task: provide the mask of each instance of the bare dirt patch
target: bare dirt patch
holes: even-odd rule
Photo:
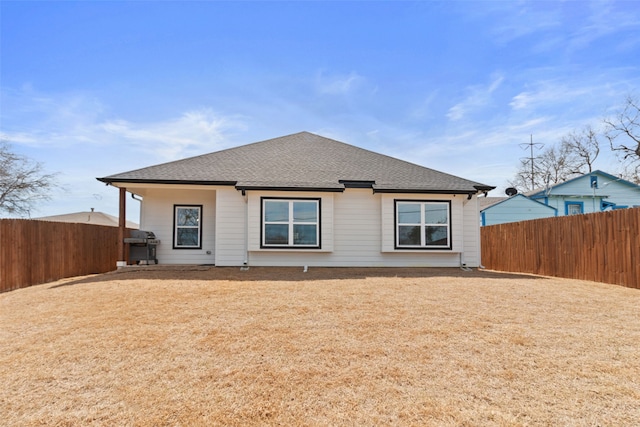
[[[3,425],[27,426],[38,425],[312,425],[494,425],[503,426],[536,425],[640,425],[640,291],[632,289],[583,281],[449,269],[309,269],[250,269],[194,267],[169,269],[142,268],[62,281],[0,294],[0,410]]]

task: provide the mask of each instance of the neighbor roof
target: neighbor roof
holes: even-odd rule
[[[199,156],[122,173],[97,179],[110,184],[129,183],[232,185],[239,190],[263,189],[341,191],[348,187],[371,188],[377,192],[474,193],[493,189],[494,187],[464,179],[307,132],[294,134]]]
[[[508,199],[508,197],[480,197],[479,199],[478,197],[478,202],[480,210],[482,210]]]
[[[515,199],[521,199],[523,198],[532,203],[541,205],[544,207],[557,212],[557,209],[553,207],[533,199],[523,194],[518,194],[508,197],[495,197],[491,198],[487,197],[482,197],[478,199],[480,202],[480,212],[486,211],[487,209],[492,208],[499,205],[507,203]],[[482,200],[485,199],[497,199],[491,203],[487,203],[483,205]]]
[[[119,227],[119,220],[117,217],[101,212],[97,212],[92,210],[92,211],[79,212],[35,218],[32,218],[36,220],[73,223],[83,223],[116,227]],[[136,229],[140,228],[138,224],[130,221],[126,221],[126,227]]]

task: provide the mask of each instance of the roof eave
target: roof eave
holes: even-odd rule
[[[107,184],[122,183],[147,184],[163,184],[186,185],[198,185],[221,186],[232,186],[236,185],[237,181],[216,181],[194,180],[178,180],[156,179],[142,179],[120,178],[114,178],[107,177],[103,178],[96,178],[97,180]]]
[[[477,191],[482,192],[486,192],[494,190],[496,188],[495,186],[481,185],[475,185],[474,187]]]
[[[291,186],[264,186],[242,185],[236,185],[235,188],[240,191],[293,191],[316,192],[344,192],[344,187],[311,187],[305,186],[301,187]]]
[[[392,193],[399,194],[397,193],[414,194],[475,194],[477,191],[469,190],[452,190],[430,189],[408,189],[386,188],[374,188],[373,191],[375,193]]]

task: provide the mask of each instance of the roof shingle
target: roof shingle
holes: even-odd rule
[[[143,182],[148,183],[174,183],[234,185],[239,189],[293,189],[341,191],[345,188],[344,181],[372,181],[372,188],[378,192],[419,192],[472,193],[489,190],[493,187],[468,180],[307,132],[289,135],[190,158],[144,168],[97,179],[107,183]]]

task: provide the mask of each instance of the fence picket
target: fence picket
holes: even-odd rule
[[[634,288],[640,288],[640,207],[600,213],[549,218],[488,226],[481,228],[482,262],[485,267],[495,270],[538,274],[552,276],[589,280],[621,285]]]
[[[0,292],[7,291],[56,280],[67,277],[106,272],[114,270],[118,259],[118,228],[112,227],[86,224],[66,223],[18,219],[0,219]]]

